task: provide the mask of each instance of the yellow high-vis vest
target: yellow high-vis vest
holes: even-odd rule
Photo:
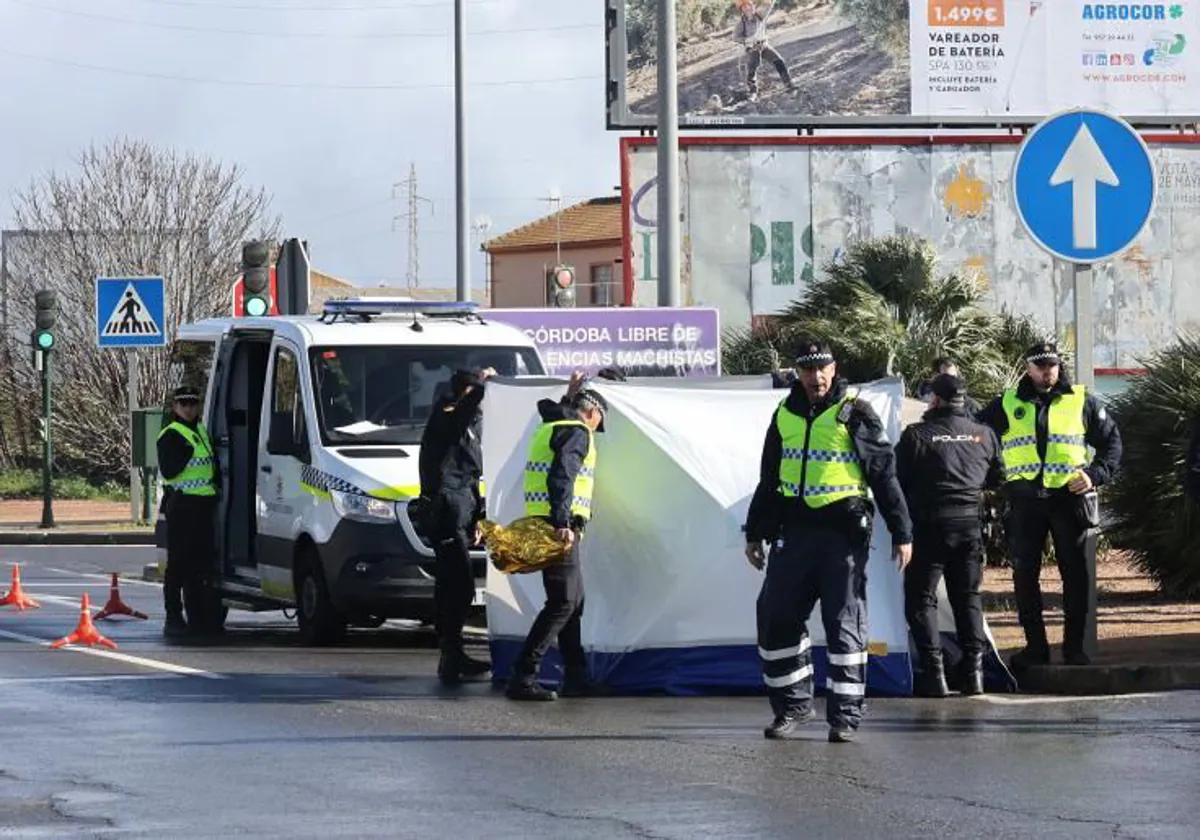
[[[213,447],[209,436],[203,424],[198,422],[195,431],[177,420],[162,428],[158,439],[170,431],[178,432],[192,446],[192,454],[182,472],[177,476],[169,480],[164,477],[165,485],[185,495],[206,496],[213,496],[217,495],[216,478],[216,463]]]
[[[588,432],[589,442],[588,450],[579,473],[575,478],[570,509],[571,514],[586,520],[590,520],[596,461],[596,451],[593,432],[581,421],[573,420],[544,423],[533,433],[528,450],[524,478],[524,496],[526,516],[548,516],[552,513],[547,482],[548,474],[555,455],[551,447],[551,437],[556,429],[568,426],[582,427]]]
[[[1046,455],[1044,463],[1038,454],[1036,431],[1037,404],[1019,399],[1015,390],[1006,391],[1001,401],[1007,420],[1007,429],[1001,439],[1002,455],[1006,482],[1023,480],[1034,481],[1040,479],[1046,489],[1057,489],[1066,485],[1072,476],[1089,463],[1085,437],[1084,411],[1086,392],[1082,386],[1074,386],[1072,391],[1055,397],[1049,405]]]
[[[809,508],[820,508],[843,499],[867,496],[868,491],[861,462],[846,423],[839,420],[840,413],[857,399],[857,391],[850,390],[842,400],[826,409],[810,423],[807,419],[788,410],[784,401],[776,411],[775,421],[782,440],[782,457],[780,465],[780,493],[786,497],[801,497]]]

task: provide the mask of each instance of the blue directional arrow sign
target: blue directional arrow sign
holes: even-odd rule
[[[1042,248],[1060,259],[1077,264],[1088,264],[1108,259],[1127,249],[1140,235],[1152,216],[1157,196],[1157,178],[1151,153],[1139,134],[1122,119],[1100,111],[1075,109],[1049,117],[1028,133],[1017,154],[1012,181],[1017,212],[1027,232]]]
[[[132,277],[128,278],[97,278],[95,282],[96,302],[96,321],[98,346],[102,348],[159,347],[166,345],[164,277]]]

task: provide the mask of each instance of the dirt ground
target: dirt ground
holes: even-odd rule
[[[132,527],[130,502],[70,500],[55,500],[52,508],[56,525],[67,528],[84,526],[127,527]],[[23,529],[36,528],[41,521],[42,500],[19,500],[5,499],[0,501],[0,529]]]
[[[1163,662],[1200,661],[1200,602],[1182,602],[1169,600],[1157,592],[1152,581],[1134,568],[1118,552],[1111,552],[1098,563],[1097,573],[1098,623],[1098,654],[1094,664],[1151,664]],[[1002,654],[1024,647],[1024,637],[1016,616],[1010,568],[985,569],[983,596],[988,623]],[[1057,648],[1062,639],[1061,581],[1056,568],[1045,568],[1042,573],[1047,629],[1056,663],[1059,655]]]
[[[753,103],[746,100],[746,61],[744,49],[733,41],[731,27],[678,47],[679,109],[682,118],[695,117],[774,115],[828,115],[907,114],[910,109],[911,96],[908,64],[869,46],[850,22],[839,15],[832,5],[818,5],[814,8],[774,13],[769,20],[769,42],[785,59],[798,90],[788,94],[773,65],[764,60],[758,72],[759,100]],[[657,106],[657,66],[653,62],[629,72],[627,98],[632,114],[655,115]]]

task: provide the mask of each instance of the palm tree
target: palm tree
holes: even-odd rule
[[[727,329],[723,341],[723,367],[730,374],[760,373],[788,365],[797,336],[809,334],[828,341],[838,355],[840,372],[853,381],[866,381],[886,376],[901,376],[912,394],[926,377],[931,360],[944,355],[956,359],[975,397],[986,400],[1002,392],[1019,377],[1021,352],[1044,335],[1030,318],[1003,311],[999,315],[983,307],[983,292],[975,282],[955,274],[937,276],[937,253],[928,241],[908,236],[890,236],[852,244],[841,259],[828,264],[803,296],[779,314],[772,325],[755,330]]]
[[[1200,336],[1186,336],[1141,363],[1148,371],[1110,402],[1123,439],[1122,467],[1112,484],[1102,491],[1109,521],[1105,531],[1112,548],[1126,551],[1134,564],[1154,579],[1165,594],[1191,598],[1200,597],[1200,506],[1187,498],[1184,489],[1187,451],[1194,417],[1200,404]]]

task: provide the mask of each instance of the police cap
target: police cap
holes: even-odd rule
[[[594,390],[589,388],[584,388],[578,392],[574,400],[574,405],[578,408],[595,408],[599,410],[601,414],[601,420],[596,431],[601,432],[605,431],[605,427],[604,418],[608,410],[607,402],[601,394]]]
[[[1040,342],[1030,347],[1026,352],[1025,359],[1028,362],[1036,365],[1047,366],[1057,365],[1061,363],[1061,359],[1056,344],[1052,342]]]
[[[941,400],[955,406],[961,406],[965,404],[967,389],[965,381],[960,377],[943,373],[934,378],[931,384],[931,390]]]
[[[834,363],[835,358],[831,348],[827,342],[814,338],[804,338],[798,343],[794,363],[801,368],[818,369]]]
[[[200,399],[200,390],[192,385],[181,385],[172,392],[173,401],[178,402],[198,402]]]

